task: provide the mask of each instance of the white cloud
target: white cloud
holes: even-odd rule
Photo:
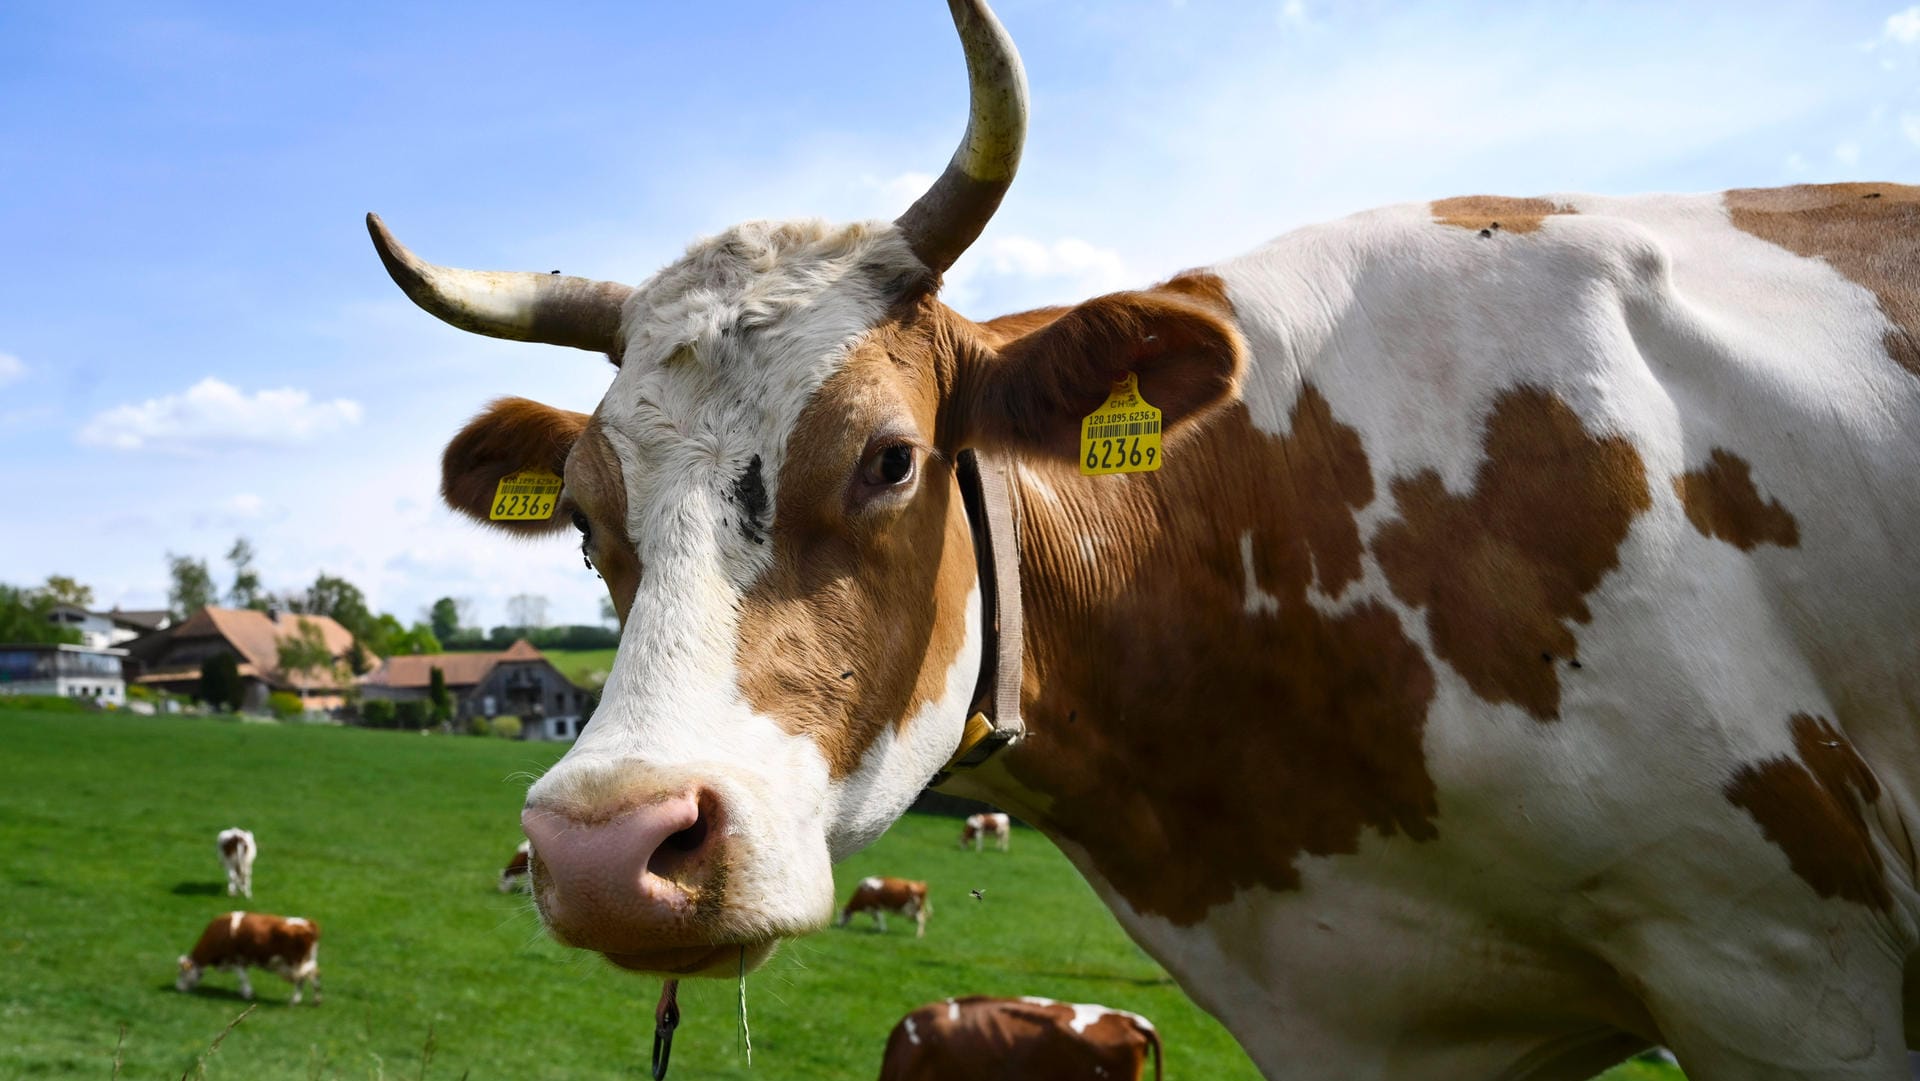
[[[265,509],[265,501],[256,494],[244,492],[230,497],[225,504],[225,509],[238,518],[258,518]]]
[[[1901,131],[1908,140],[1916,146],[1920,146],[1920,114],[1909,113],[1901,115],[1900,122]]]
[[[1895,42],[1905,45],[1920,43],[1920,6],[1914,6],[1890,16],[1886,20],[1881,40]]]
[[[886,179],[870,176],[862,176],[862,183],[876,193],[877,212],[892,218],[902,212],[930,188],[935,179],[934,175],[916,171],[908,171]]]
[[[298,445],[358,423],[363,413],[360,404],[347,398],[315,403],[307,391],[293,388],[263,390],[251,395],[214,377],[207,377],[183,392],[111,408],[93,417],[77,434],[82,444],[121,450],[150,449],[191,453],[221,445]]]
[[[16,356],[0,352],[0,386],[4,386],[19,380],[24,377],[28,370],[24,362]]]
[[[1283,26],[1291,25],[1295,26],[1304,25],[1307,21],[1307,12],[1304,0],[1284,0],[1280,8],[1279,19]]]
[[[959,308],[990,294],[993,299],[1024,306],[1078,301],[1094,295],[1143,284],[1116,250],[1100,247],[1078,238],[1067,237],[1049,243],[1019,234],[988,238],[968,251],[945,278],[944,299]]]
[[[1845,166],[1853,166],[1858,164],[1861,154],[1861,149],[1858,143],[1849,140],[1841,142],[1834,148],[1833,155],[1836,161]]]

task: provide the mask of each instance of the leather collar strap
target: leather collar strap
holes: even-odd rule
[[[955,772],[979,766],[1000,749],[1020,739],[1025,731],[1020,712],[1023,654],[1022,613],[1017,536],[1011,489],[1003,464],[967,448],[956,455],[956,473],[973,540],[984,635],[980,671],[962,741],[954,756],[929,784],[940,785]]]

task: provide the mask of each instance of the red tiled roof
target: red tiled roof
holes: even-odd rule
[[[496,653],[459,652],[415,655],[394,655],[362,679],[362,684],[398,688],[425,688],[431,686],[431,668],[437,667],[441,669],[450,688],[471,687],[483,682],[496,664],[506,662],[545,661],[544,655],[523,637],[505,651]]]
[[[281,640],[297,634],[302,620],[318,626],[329,653],[338,661],[350,651],[354,640],[351,633],[329,616],[280,613],[277,618],[255,610],[218,608],[209,606],[199,610],[182,623],[167,629],[172,640],[216,636],[227,642],[240,656],[242,675],[258,675],[277,686],[307,689],[333,686],[335,681],[330,675],[314,672],[291,674],[279,672],[279,645]]]

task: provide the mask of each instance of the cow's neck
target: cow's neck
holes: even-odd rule
[[[1020,515],[1022,590],[1026,607],[1024,708],[1030,736],[965,789],[984,792],[1056,836],[1087,872],[1139,913],[1190,926],[1245,887],[1297,890],[1301,857],[1354,851],[1365,831],[1425,840],[1434,836],[1435,793],[1420,746],[1433,674],[1392,613],[1377,603],[1343,596],[1360,575],[1361,540],[1353,512],[1373,499],[1372,480],[1356,436],[1329,415],[1310,387],[1300,394],[1285,434],[1259,431],[1243,406],[1233,404],[1169,447],[1166,467],[1152,474],[1083,478],[1072,463],[1024,462],[1014,470]]]

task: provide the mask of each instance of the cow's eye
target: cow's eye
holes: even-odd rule
[[[582,511],[575,509],[571,516],[572,523],[584,539],[591,536],[591,522]]]
[[[907,444],[892,444],[880,448],[869,456],[863,472],[866,482],[876,486],[894,486],[902,484],[912,477],[914,465],[914,448]]]

